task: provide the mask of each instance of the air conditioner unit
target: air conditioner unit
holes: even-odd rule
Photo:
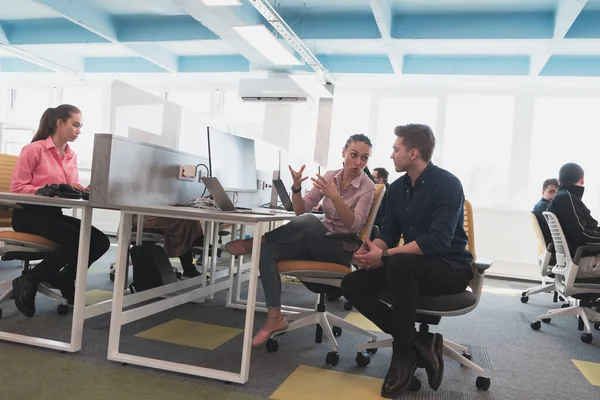
[[[240,96],[243,101],[276,102],[305,102],[309,96],[306,92],[299,87],[294,81],[287,76],[271,77],[263,79],[244,79],[240,80],[238,90]]]

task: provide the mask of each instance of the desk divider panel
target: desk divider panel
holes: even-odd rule
[[[185,202],[200,197],[204,190],[204,186],[197,177],[195,182],[177,180],[180,165],[197,165],[201,163],[208,166],[208,158],[157,145],[135,141],[124,137],[110,134],[95,134],[92,167],[90,201],[94,207],[116,208],[122,205],[166,205]],[[199,167],[199,171],[205,171],[204,167]]]

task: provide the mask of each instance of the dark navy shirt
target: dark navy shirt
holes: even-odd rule
[[[547,210],[550,202],[546,199],[542,198],[535,204],[532,211],[535,215],[543,235],[546,245],[552,243],[552,239],[549,227],[542,213]]]
[[[385,215],[382,228],[378,237],[387,243],[388,248],[396,247],[402,234],[405,245],[415,240],[426,258],[436,258],[444,261],[454,268],[469,269],[473,257],[466,247],[468,239],[463,227],[464,219],[464,194],[462,185],[458,178],[449,172],[430,163],[412,186],[410,177],[406,174],[394,181],[390,186],[387,198]]]

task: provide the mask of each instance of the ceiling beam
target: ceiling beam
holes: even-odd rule
[[[396,74],[402,74],[404,54],[399,46],[392,44],[391,33],[393,14],[391,0],[370,0],[371,9],[382,38],[386,46],[390,62]]]
[[[554,32],[553,37],[554,41],[563,40],[573,24],[584,8],[588,0],[560,0],[557,6],[555,13]],[[539,49],[531,55],[530,76],[538,76],[546,65],[553,53],[553,46]]]
[[[76,74],[83,71],[83,63],[82,59],[76,57],[58,56],[51,52],[48,54],[33,54],[33,53],[11,45],[7,35],[1,24],[0,26],[0,49],[13,55],[16,57],[28,62],[52,71],[72,74]]]
[[[119,44],[135,52],[145,59],[170,72],[177,72],[178,60],[177,56],[168,52],[159,46],[154,44],[146,44],[143,46],[139,46],[132,43],[123,43],[119,41],[117,29],[110,15],[107,13],[94,7],[87,2],[79,0],[31,0],[59,14],[66,19],[111,42]]]
[[[250,62],[253,67],[258,68],[273,68],[273,63],[258,51],[247,43],[244,39],[231,28],[233,26],[256,24],[262,23],[253,7],[245,3],[243,6],[229,7],[216,7],[206,6],[201,0],[170,0],[183,11],[199,22],[233,47]]]

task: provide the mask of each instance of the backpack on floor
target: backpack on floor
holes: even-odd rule
[[[163,247],[153,244],[144,244],[140,245],[132,246],[130,252],[133,268],[133,282],[130,286],[131,292],[137,292],[176,282],[177,278],[175,271],[168,258]]]

